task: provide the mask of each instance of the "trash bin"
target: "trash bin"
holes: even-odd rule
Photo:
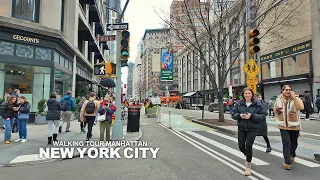
[[[127,128],[127,132],[139,132],[140,120],[140,109],[142,108],[138,107],[128,107],[128,117]]]

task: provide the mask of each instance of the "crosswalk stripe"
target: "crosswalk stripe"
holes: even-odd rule
[[[320,164],[319,164],[309,161],[296,157],[295,160],[295,162],[309,167],[320,167]],[[238,144],[238,142],[237,138],[236,138],[229,136],[226,135],[215,131],[207,131],[207,132],[217,136],[219,136],[223,138],[227,139],[231,141],[237,142]],[[265,152],[265,148],[257,145],[253,145],[253,148],[260,151]],[[282,153],[274,151],[273,150],[270,154],[283,158],[283,157]]]
[[[39,154],[30,154],[28,155],[22,155],[18,156],[11,161],[10,163],[19,163],[23,162],[36,161],[46,160],[46,158],[41,158],[40,159]]]
[[[199,145],[198,145],[195,143],[196,141],[176,131],[170,129],[166,126],[163,124],[159,124],[162,126],[166,128],[174,134],[178,136],[179,137],[192,145],[202,151],[226,165],[230,167],[236,171],[242,174],[243,174],[243,170],[242,170],[234,165],[230,163],[227,161],[225,161],[229,159],[231,163],[232,161],[231,159],[226,157],[221,154],[212,150],[213,154],[208,151],[211,148],[206,147],[206,146],[201,144],[201,143],[197,142]],[[247,177],[253,180],[259,180],[253,176],[249,176]],[[219,154],[222,156],[220,157],[214,154],[213,153]],[[255,172],[256,171],[252,171],[254,175],[255,174],[259,174]],[[261,179],[269,180],[266,176],[265,178],[264,178]],[[198,146],[200,145],[200,144],[204,147],[202,147]],[[264,176],[260,174],[259,175],[263,176],[264,177]],[[203,149],[205,148],[207,149]]]
[[[237,150],[225,145],[213,140],[198,134],[193,132],[184,132],[186,133],[197,138],[206,142],[221,149],[238,157],[242,159],[243,159],[244,155],[241,151]],[[264,165],[268,165],[270,164],[257,158],[253,157],[252,159],[252,163],[259,166]]]

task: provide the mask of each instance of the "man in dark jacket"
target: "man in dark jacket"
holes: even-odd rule
[[[309,119],[310,114],[312,111],[312,103],[309,97],[310,96],[305,96],[304,100],[303,101],[304,106],[305,110],[304,108],[306,116],[305,119],[307,122]]]
[[[19,98],[20,94],[20,90],[19,89],[15,89],[12,93],[9,94],[12,96],[16,96],[14,97]]]
[[[67,122],[66,131],[66,132],[70,132],[70,123],[73,111],[75,107],[75,103],[74,100],[71,95],[73,94],[69,91],[60,101],[62,114],[61,112],[61,114],[62,122],[59,128],[59,133],[61,133],[62,129],[64,123]]]

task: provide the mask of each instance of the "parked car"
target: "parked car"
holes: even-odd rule
[[[209,105],[208,110],[209,112],[218,111],[219,109],[219,104],[218,99],[215,99],[215,101]],[[229,106],[229,99],[227,98],[223,98],[224,110],[224,112],[229,111],[230,111]]]

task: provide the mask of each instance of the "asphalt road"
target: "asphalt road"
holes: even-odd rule
[[[302,132],[306,134],[303,135],[306,137],[317,139],[320,140],[320,122],[319,120],[315,120],[305,121],[303,118],[302,123]],[[200,110],[192,110],[178,109],[162,107],[161,109],[161,113],[169,114],[169,110],[172,114],[177,114],[185,116],[186,118],[190,120],[194,118],[202,118],[202,111]],[[214,112],[204,111],[204,118],[218,118],[218,112]],[[273,127],[277,127],[275,118],[267,117],[268,125]],[[230,114],[226,113],[225,115],[225,119],[231,119]]]
[[[82,159],[78,158],[51,163],[28,166],[5,168],[0,168],[1,179],[20,180],[22,176],[26,179],[61,180],[79,180],[98,179],[96,180],[109,179],[122,180],[135,179],[164,180],[162,179],[174,180],[178,179],[203,180],[213,179],[222,180],[236,180],[249,179],[243,175],[244,163],[243,155],[239,152],[237,143],[235,138],[207,128],[200,130],[198,125],[187,122],[189,131],[179,131],[176,129],[171,130],[162,125],[157,123],[157,119],[153,118],[147,119],[143,118],[141,124],[144,134],[142,141],[148,141],[148,147],[160,148],[157,158],[153,159],[149,153],[146,159],[92,159],[86,158]],[[250,179],[281,179],[285,180],[300,179],[318,180],[320,165],[306,160],[300,159],[294,164],[291,171],[284,170],[282,167],[282,153],[274,151],[270,154],[265,153],[265,147],[255,146],[253,164],[254,172]],[[194,125],[196,131],[191,131]]]

